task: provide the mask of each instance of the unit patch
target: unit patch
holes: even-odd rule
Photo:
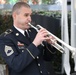
[[[13,54],[14,53],[13,49],[9,46],[5,45],[5,52],[7,56],[9,56]]]

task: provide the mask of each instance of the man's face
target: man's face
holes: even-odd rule
[[[32,10],[30,8],[22,7],[21,7],[18,12],[19,13],[15,13],[14,18],[14,24],[19,28],[24,30],[29,28],[28,22],[29,24],[31,22],[31,18]]]

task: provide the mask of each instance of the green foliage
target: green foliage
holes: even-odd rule
[[[45,4],[49,4],[53,2],[53,0],[43,0],[41,1]]]
[[[33,14],[36,14],[48,16],[56,18],[60,18],[61,16],[61,12],[59,11],[33,11]]]
[[[6,30],[6,29],[10,28],[10,27],[12,24],[12,17],[9,15],[0,15],[0,34]]]

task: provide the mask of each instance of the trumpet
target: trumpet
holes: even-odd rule
[[[66,53],[65,52],[64,46],[65,47],[70,50],[72,54],[72,58],[73,58],[76,52],[76,48],[73,47],[67,44],[63,41],[57,37],[47,30],[48,35],[54,37],[56,39],[56,43],[53,39],[50,39],[54,44],[51,45],[56,48],[56,49],[62,53]],[[34,28],[38,33],[39,29],[44,28],[42,26],[38,25],[36,27],[29,23],[28,24],[29,26],[33,28]],[[64,47],[63,47],[59,44],[57,42],[61,43]]]

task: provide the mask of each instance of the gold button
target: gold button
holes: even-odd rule
[[[38,62],[38,66],[40,66],[40,64]]]
[[[19,33],[16,33],[16,36],[19,36]]]
[[[37,55],[37,59],[39,59],[39,57]]]
[[[21,51],[24,52],[24,50]]]
[[[42,73],[42,71],[39,72]]]

